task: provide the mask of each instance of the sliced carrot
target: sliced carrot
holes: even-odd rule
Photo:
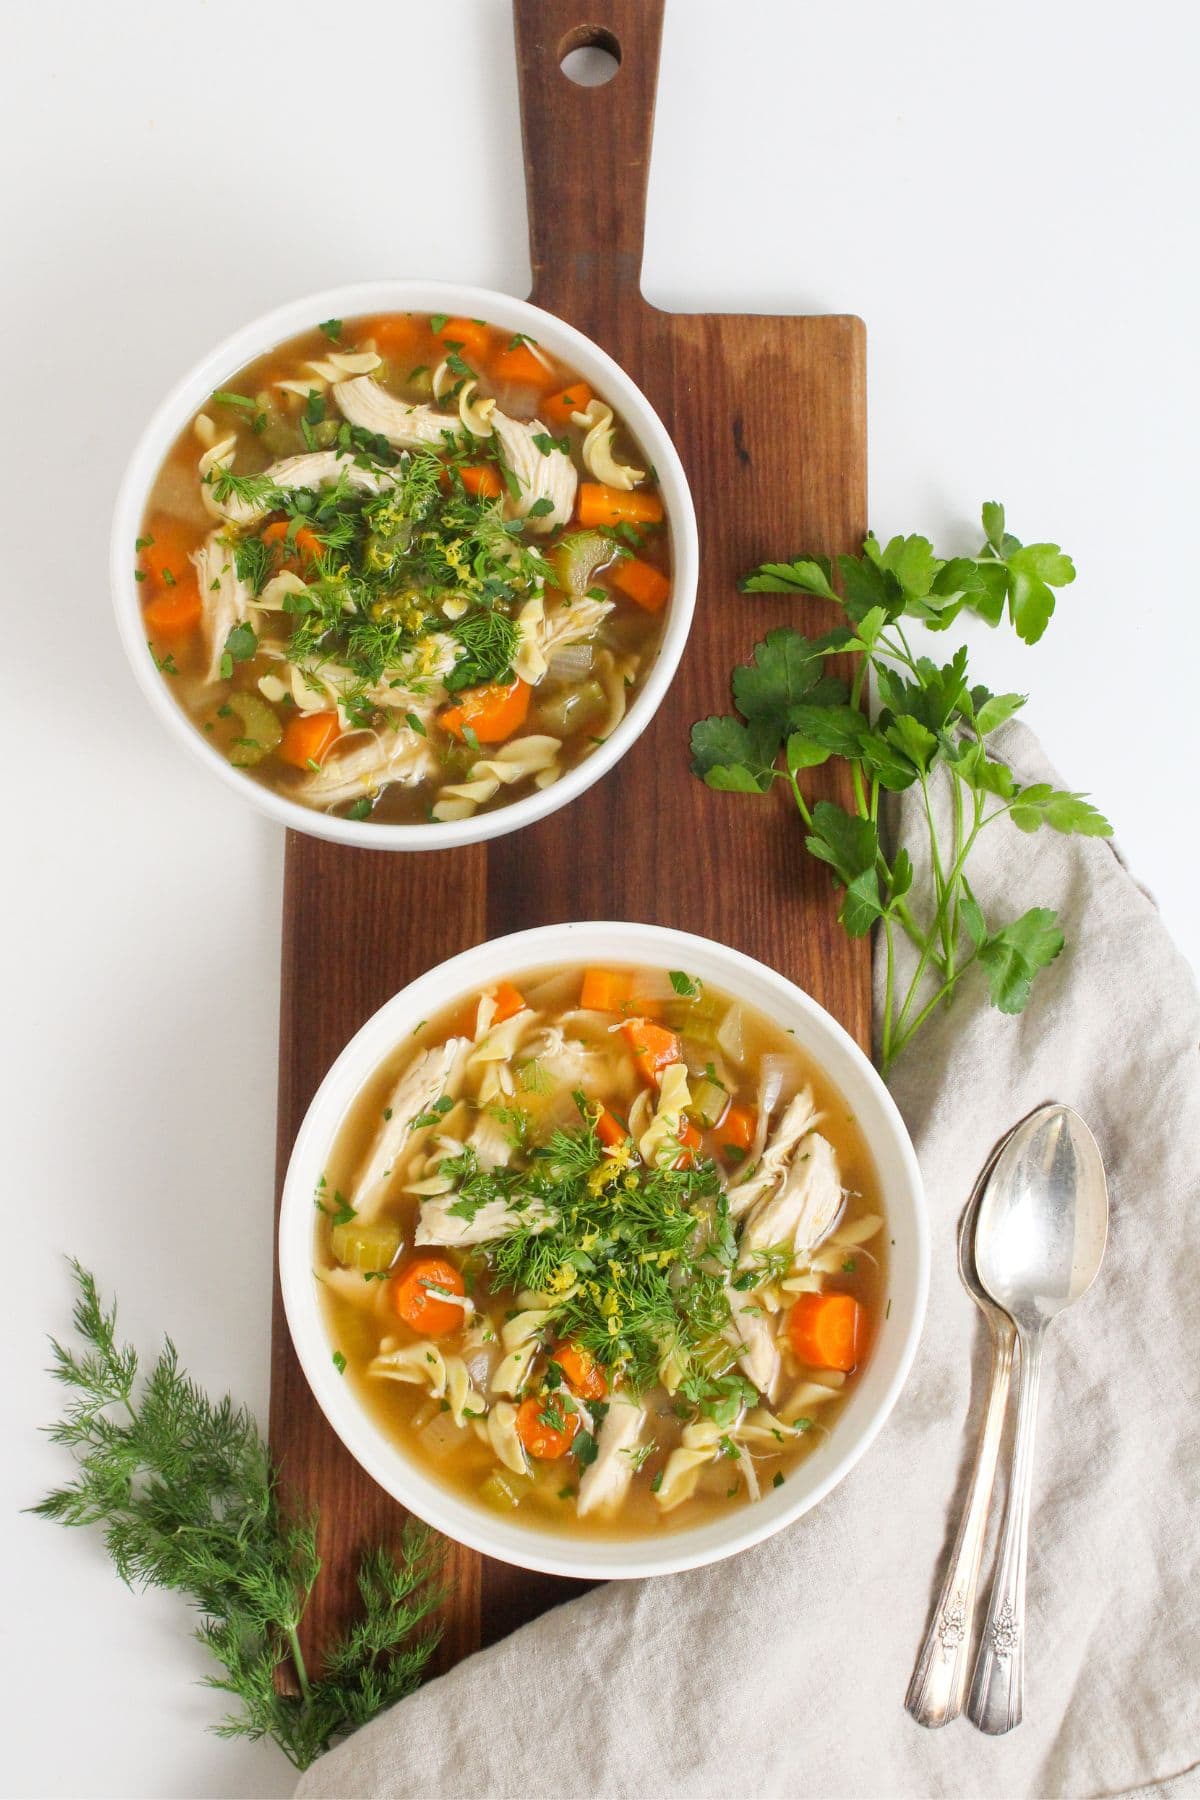
[[[635,1019],[625,1023],[621,1029],[633,1052],[640,1072],[647,1082],[658,1083],[663,1069],[680,1060],[680,1039],[673,1031],[644,1019]]]
[[[493,683],[463,691],[455,704],[443,710],[439,717],[442,728],[463,741],[469,729],[481,744],[499,743],[512,736],[525,721],[529,708],[531,687],[517,677],[511,684]]]
[[[670,596],[671,584],[666,575],[651,564],[635,557],[628,557],[620,560],[609,573],[610,583],[650,613],[659,611]]]
[[[144,608],[144,618],[147,629],[155,638],[182,638],[191,633],[199,622],[203,609],[197,585],[193,580],[183,585],[165,589]]]
[[[757,1112],[755,1108],[739,1103],[733,1103],[727,1108],[718,1130],[718,1137],[721,1148],[747,1152],[752,1145],[757,1127]]]
[[[607,1147],[614,1147],[623,1143],[629,1138],[629,1129],[627,1123],[617,1114],[603,1106],[595,1121],[595,1133],[601,1144]]]
[[[608,1383],[602,1369],[593,1356],[579,1344],[565,1341],[552,1351],[552,1360],[558,1364],[573,1391],[586,1400],[600,1400],[608,1393]]]
[[[280,566],[298,573],[304,560],[313,563],[319,561],[323,553],[323,547],[316,535],[307,527],[299,526],[289,542],[290,523],[283,520],[277,520],[266,526],[261,535],[263,542],[272,547],[278,546]]]
[[[399,1317],[415,1331],[428,1336],[444,1336],[462,1327],[465,1315],[464,1309],[439,1296],[437,1289],[461,1296],[466,1293],[462,1274],[449,1261],[439,1257],[421,1257],[408,1264],[392,1281],[392,1304]]]
[[[585,382],[575,381],[559,392],[542,399],[540,409],[546,418],[555,423],[564,425],[572,422],[572,415],[577,412],[585,413],[593,398],[593,392]]]
[[[341,733],[337,712],[323,712],[301,713],[290,719],[286,727],[277,753],[281,759],[298,768],[307,769],[314,763],[319,764]]]
[[[168,515],[157,515],[150,520],[142,539],[148,539],[139,552],[140,568],[155,585],[168,588],[183,581],[192,571],[189,553],[195,542],[195,534]]]
[[[423,335],[423,326],[411,314],[390,314],[371,319],[355,331],[356,341],[372,338],[377,351],[382,357],[399,356],[414,352]]]
[[[604,484],[583,482],[579,486],[577,516],[580,524],[587,527],[609,526],[621,523],[646,524],[661,522],[664,516],[662,502],[656,495],[634,491],[626,492]]]
[[[492,1020],[493,1025],[501,1023],[525,1008],[527,1003],[518,989],[511,983],[503,981],[494,988],[491,995],[496,1004]]]
[[[526,1450],[538,1460],[555,1460],[566,1454],[579,1428],[579,1414],[571,1407],[552,1393],[539,1398],[531,1396],[521,1403],[516,1416],[516,1429]],[[552,1420],[557,1416],[563,1419],[563,1429],[559,1428]]]
[[[481,366],[486,358],[492,337],[491,329],[481,321],[457,317],[447,319],[440,329],[434,330],[434,336],[445,348],[457,350],[464,358]]]
[[[503,492],[503,484],[498,469],[492,465],[465,465],[460,467],[458,472],[466,491],[476,497],[493,498],[497,497]]]
[[[861,1358],[865,1333],[862,1306],[852,1295],[842,1292],[801,1294],[793,1305],[788,1324],[789,1341],[797,1357],[806,1365],[848,1372],[853,1369]]]
[[[596,1010],[617,1013],[622,1011],[632,999],[632,975],[614,970],[589,968],[584,973],[580,996],[580,1008],[587,1010]]]
[[[695,1163],[696,1153],[702,1142],[701,1135],[694,1123],[684,1115],[681,1120],[680,1129],[676,1135],[682,1151],[673,1166],[676,1170],[690,1167]]]
[[[554,373],[528,344],[520,342],[508,346],[493,360],[490,372],[494,380],[511,382],[534,387],[543,390],[553,385],[556,379]]]

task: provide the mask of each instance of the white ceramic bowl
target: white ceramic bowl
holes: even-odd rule
[[[899,1113],[869,1060],[837,1022],[801,990],[768,967],[710,940],[649,925],[578,922],[520,932],[467,951],[424,975],[383,1006],[352,1039],[321,1084],[296,1139],[285,1182],[280,1220],[279,1265],[286,1314],[297,1354],[320,1407],[352,1455],[387,1492],[449,1537],[510,1564],[580,1578],[630,1578],[669,1573],[723,1559],[779,1531],[824,1498],[866,1451],[899,1397],[919,1339],[927,1296],[929,1251],[925,1206],[915,1154]],[[804,1459],[781,1487],[700,1527],[620,1540],[588,1539],[510,1522],[443,1485],[383,1434],[335,1366],[313,1274],[314,1196],[331,1144],[363,1084],[417,1024],[460,996],[507,976],[542,967],[596,961],[687,970],[750,1004],[795,1033],[796,1043],[822,1067],[854,1112],[874,1159],[891,1237],[888,1305],[863,1375],[856,1381],[827,1443]]]
[[[579,796],[619,760],[652,719],[673,677],[691,626],[698,576],[698,537],[693,503],[680,460],[663,423],[633,381],[610,356],[573,327],[529,303],[488,290],[442,282],[382,281],[327,290],[285,305],[247,325],[203,358],[165,398],[137,445],[119,491],[110,550],[110,577],[120,633],[137,682],[166,728],[226,784],[273,819],[296,830],[338,842],[371,848],[439,850],[502,835],[546,816]],[[373,824],[334,817],[292,802],[234,768],[191,722],[172,697],[147,648],[135,567],[135,544],[151,488],[170,445],[215,389],[225,386],[240,367],[324,318],[347,318],[392,310],[474,317],[534,337],[588,381],[627,424],[657,473],[670,535],[674,579],[657,654],[625,717],[600,748],[546,789],[461,821],[415,824]]]

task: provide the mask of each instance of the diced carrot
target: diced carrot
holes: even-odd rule
[[[634,491],[626,492],[604,484],[584,482],[579,485],[577,517],[580,524],[587,527],[609,526],[621,523],[648,524],[661,522],[664,516],[662,502],[656,495]]]
[[[307,769],[314,763],[319,764],[341,733],[337,712],[298,713],[287,724],[277,753],[281,759],[300,769]]]
[[[559,392],[543,399],[540,409],[547,419],[555,423],[565,425],[572,422],[572,414],[586,411],[593,397],[592,391],[586,383],[577,380]]]
[[[659,611],[668,599],[671,591],[670,581],[663,572],[651,564],[635,557],[628,557],[620,560],[609,572],[610,583],[650,613]]]
[[[525,721],[528,712],[531,690],[529,684],[517,677],[511,684],[493,683],[463,691],[455,704],[443,710],[439,717],[443,730],[464,741],[465,733],[470,729],[480,744],[500,743],[511,737]]]
[[[192,571],[189,553],[194,544],[195,534],[168,515],[157,515],[150,520],[144,536],[150,540],[139,552],[140,567],[154,585],[168,588],[183,581]]]
[[[863,1308],[853,1296],[844,1292],[802,1293],[793,1305],[788,1324],[788,1332],[791,1346],[799,1360],[807,1365],[847,1372],[853,1369],[861,1358],[863,1347]]]
[[[372,338],[377,351],[383,357],[401,356],[414,352],[422,337],[423,327],[412,315],[400,313],[381,316],[368,321],[355,332],[356,341]]]
[[[493,498],[497,497],[503,492],[503,485],[499,471],[495,466],[488,464],[482,465],[464,465],[459,468],[458,472],[466,491],[476,497]]]
[[[493,336],[490,329],[484,322],[458,317],[446,319],[443,326],[434,332],[434,336],[445,348],[457,350],[464,358],[478,365],[483,365]]]
[[[632,975],[608,969],[589,968],[585,972],[582,983],[580,997],[580,1008],[588,1010],[596,1010],[617,1013],[622,1011],[632,998]]]
[[[520,342],[508,346],[494,359],[490,372],[494,380],[511,382],[534,387],[543,390],[553,385],[556,379],[555,374],[528,344]]]
[[[673,1031],[644,1019],[634,1019],[625,1023],[621,1029],[633,1052],[639,1071],[647,1082],[658,1083],[663,1069],[680,1060],[680,1039]]]
[[[718,1129],[718,1137],[721,1148],[747,1152],[752,1145],[757,1127],[757,1111],[752,1107],[734,1102],[727,1109]]]
[[[701,1135],[694,1123],[684,1115],[681,1119],[680,1129],[676,1135],[681,1148],[681,1153],[673,1165],[676,1170],[691,1167],[696,1159],[696,1153],[702,1142]]]
[[[147,629],[154,638],[182,638],[191,633],[199,622],[203,609],[197,585],[194,580],[182,585],[165,589],[144,608],[144,618]]]
[[[496,1003],[492,1021],[494,1025],[502,1022],[524,1009],[527,1003],[518,989],[511,983],[502,980],[492,991],[491,996]]]
[[[595,1132],[601,1144],[607,1147],[614,1147],[625,1142],[629,1136],[629,1127],[618,1114],[603,1106],[595,1122]]]
[[[421,1257],[408,1264],[392,1281],[392,1302],[397,1315],[415,1331],[428,1336],[444,1336],[462,1327],[465,1318],[464,1309],[439,1296],[437,1289],[460,1296],[466,1294],[462,1274],[449,1261],[439,1257]]]
[[[602,1369],[593,1356],[581,1346],[572,1342],[565,1342],[555,1347],[552,1353],[552,1360],[558,1364],[573,1391],[586,1400],[600,1400],[608,1393],[608,1383]]]
[[[323,547],[317,537],[308,527],[299,526],[290,541],[288,537],[290,526],[288,521],[278,520],[266,526],[261,535],[263,542],[272,547],[278,546],[280,566],[298,573],[304,560],[313,563],[318,562],[323,553]]]
[[[516,1429],[526,1450],[538,1460],[555,1460],[566,1454],[579,1428],[579,1415],[570,1405],[555,1394],[549,1394],[539,1398],[531,1396],[521,1403],[516,1416]],[[559,1428],[547,1414],[558,1416],[563,1419],[563,1429]]]

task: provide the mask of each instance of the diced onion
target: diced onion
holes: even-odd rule
[[[716,1035],[717,1047],[735,1063],[741,1063],[744,1055],[744,1036],[742,1008],[734,1004],[729,1009],[722,1020]]]
[[[596,648],[590,642],[568,644],[556,649],[549,658],[547,674],[549,679],[571,682],[582,680],[591,672]]]

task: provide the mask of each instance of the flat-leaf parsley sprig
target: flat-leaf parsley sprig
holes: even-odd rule
[[[787,783],[808,831],[806,848],[828,866],[843,892],[839,916],[849,936],[862,936],[878,923],[885,938],[886,980],[880,1050],[885,1071],[938,1004],[950,1000],[965,970],[978,963],[987,975],[992,1002],[1005,1013],[1022,1011],[1036,973],[1059,954],[1064,942],[1055,913],[1039,906],[1004,924],[989,923],[968,881],[967,862],[982,830],[1004,817],[1021,829],[1111,836],[1111,826],[1084,796],[1040,783],[1022,786],[990,742],[991,734],[1026,703],[1023,694],[996,694],[969,681],[965,646],[942,665],[914,652],[901,621],[913,617],[933,631],[945,630],[964,609],[996,627],[1007,613],[1018,636],[1031,645],[1041,637],[1055,607],[1054,591],[1075,579],[1072,561],[1053,543],[1025,545],[1006,531],[1004,507],[991,501],[983,506],[984,545],[975,557],[939,558],[925,537],[866,538],[861,555],[837,558],[838,593],[832,561],[818,556],[762,565],[742,581],[743,592],[802,592],[839,604],[849,623],[816,638],[790,627],[771,631],[732,680],[739,716],[709,717],[692,728],[693,769],[714,789],[762,795],[778,781]],[[915,869],[903,846],[888,860],[879,834],[879,795],[920,785],[934,891],[917,918],[910,901]],[[851,812],[827,800],[810,805],[800,787],[801,773],[839,757],[850,767],[855,804]],[[900,931],[917,947],[916,967],[903,997],[896,992],[896,934]],[[937,828],[932,789],[939,772],[951,785],[949,841]],[[826,672],[828,656],[851,658],[849,682]],[[863,708],[872,676],[879,705],[873,720]]]
[[[137,1351],[116,1339],[116,1306],[105,1311],[90,1273],[73,1263],[78,1290],[73,1322],[86,1347],[81,1353],[52,1340],[54,1375],[71,1393],[61,1419],[48,1429],[52,1440],[71,1449],[78,1478],[48,1494],[33,1511],[67,1526],[100,1525],[115,1569],[130,1586],[166,1588],[185,1595],[202,1618],[196,1634],[223,1668],[207,1684],[236,1697],[241,1709],[217,1727],[218,1736],[272,1737],[296,1768],[305,1769],[333,1742],[418,1686],[437,1640],[435,1629],[414,1635],[443,1598],[437,1584],[442,1555],[436,1537],[411,1520],[397,1558],[382,1548],[365,1553],[358,1569],[361,1616],[329,1651],[320,1677],[309,1673],[299,1642],[300,1627],[319,1569],[316,1519],[289,1516],[280,1499],[268,1449],[250,1415],[227,1396],[214,1404],[181,1369],[169,1339],[138,1390]],[[277,1674],[290,1664],[298,1693],[277,1692]]]

